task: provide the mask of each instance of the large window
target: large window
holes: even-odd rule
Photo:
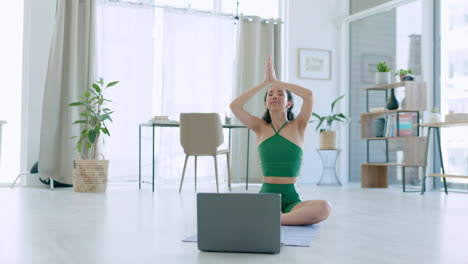
[[[108,81],[119,80],[120,84],[109,90],[109,97],[114,103],[110,108],[115,109],[114,123],[109,126],[111,136],[105,143],[105,156],[112,161],[109,169],[110,181],[135,180],[138,176],[138,124],[147,122],[152,116],[159,115],[169,116],[171,120],[178,120],[181,112],[217,112],[223,117],[229,111],[229,103],[232,99],[236,44],[236,24],[233,18],[237,8],[236,1],[218,0],[177,0],[144,0],[138,1],[110,0],[101,2],[97,9],[98,73]],[[179,129],[169,128],[156,128],[156,179],[159,183],[179,181],[184,163],[184,154],[179,142]],[[278,1],[245,1],[240,1],[239,13],[277,19],[279,6]],[[147,128],[142,130],[142,173],[145,180],[151,175],[151,156],[152,130]],[[208,158],[198,160],[199,181],[206,179],[211,181],[213,168],[212,160]],[[193,160],[188,164],[186,180],[193,180]],[[219,168],[225,168],[224,161],[220,159]],[[220,169],[220,177],[227,172]],[[228,141],[226,132],[225,145]]]
[[[3,35],[0,47],[0,70],[2,78],[2,83],[0,86],[0,121],[4,121],[8,122],[3,126],[1,137],[0,162],[0,184],[12,182],[20,170],[21,115],[22,111],[21,105],[22,99],[22,63],[23,41],[23,1],[2,1],[0,12],[0,34]]]
[[[468,113],[468,9],[468,1],[445,0],[440,2],[440,13],[441,55],[440,103],[441,107],[440,111],[443,120],[445,115],[451,112],[458,113]],[[446,173],[458,175],[468,175],[468,140],[466,136],[468,133],[468,127],[442,128],[442,149]],[[463,179],[447,178],[451,187],[456,188],[468,189],[468,181]]]

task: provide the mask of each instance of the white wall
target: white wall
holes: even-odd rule
[[[39,147],[41,124],[43,96],[49,53],[53,32],[55,18],[56,0],[43,0],[39,1],[31,0],[25,0],[24,33],[23,81],[23,122],[22,131],[23,135],[21,164],[22,170],[29,171],[32,166],[39,159]],[[23,177],[27,185],[36,186],[34,185],[45,186],[38,182],[37,177]]]
[[[287,45],[289,58],[288,81],[295,84],[305,87],[313,91],[314,95],[314,111],[320,115],[329,114],[331,102],[341,94],[340,83],[340,34],[339,19],[344,1],[336,0],[323,1],[317,0],[290,0],[288,8],[288,20],[285,21],[288,35]],[[330,50],[332,51],[332,69],[331,80],[321,80],[299,79],[297,66],[298,64],[298,48],[308,48]],[[322,164],[317,152],[319,135],[315,128],[316,124],[309,125],[306,133],[303,162],[300,182],[317,182],[320,177],[322,169]],[[297,114],[300,109],[301,103],[296,95],[295,110]],[[345,151],[347,147],[347,142],[339,142],[341,148]],[[336,108],[336,111],[346,112],[343,105]],[[347,133],[345,129],[341,129],[342,133]],[[344,159],[344,155],[339,159]]]

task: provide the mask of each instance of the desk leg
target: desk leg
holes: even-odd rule
[[[445,172],[443,160],[441,146],[440,128],[436,128],[436,130],[438,141],[438,149],[440,157],[440,162],[441,166],[442,174],[445,174]],[[447,187],[446,179],[444,176],[443,178],[445,193],[448,194]]]
[[[402,167],[402,176],[403,188],[403,192],[407,191],[406,190],[405,186],[406,188],[405,181],[406,181],[405,176],[406,176],[405,173],[405,168],[407,167],[403,166]]]
[[[155,170],[155,145],[155,128],[156,127],[152,126],[152,190],[154,193]]]
[[[249,157],[250,141],[250,131],[247,127],[247,157],[246,174],[246,190],[248,190],[248,185],[249,169]]]
[[[229,152],[231,149],[231,128],[229,128]]]
[[[139,188],[141,191],[141,126],[139,126]]]
[[[428,131],[426,144],[425,155],[425,163],[423,169],[423,176],[421,190],[421,195],[424,194],[426,186],[426,172],[427,162],[429,147],[430,137],[431,131],[431,127],[428,127]]]

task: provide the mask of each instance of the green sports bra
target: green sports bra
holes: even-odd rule
[[[261,142],[258,148],[263,176],[291,177],[295,177],[298,176],[302,161],[303,152],[301,148],[294,143],[279,134],[280,130],[289,122],[285,122],[277,132],[272,123],[272,127],[276,134]]]

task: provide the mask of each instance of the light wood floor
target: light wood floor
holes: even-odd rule
[[[304,199],[328,199],[334,206],[331,217],[321,224],[317,235],[309,248],[283,247],[281,253],[276,255],[220,253],[206,253],[197,251],[196,243],[182,243],[182,239],[196,232],[195,192],[188,183],[180,196],[176,186],[159,186],[153,195],[148,184],[140,192],[135,184],[109,186],[106,194],[89,194],[75,193],[70,189],[57,189],[53,191],[35,188],[0,188],[0,263],[48,263],[100,263],[243,263],[374,263],[468,263],[468,194],[456,193],[445,194],[437,191],[428,192],[423,197],[417,193],[402,193],[400,188],[378,189],[362,189],[358,187],[318,187],[304,184],[299,185]],[[214,191],[214,186],[201,185],[198,191]],[[259,186],[253,185],[248,192],[258,192]],[[235,191],[241,192],[246,191],[240,186],[236,186]]]

